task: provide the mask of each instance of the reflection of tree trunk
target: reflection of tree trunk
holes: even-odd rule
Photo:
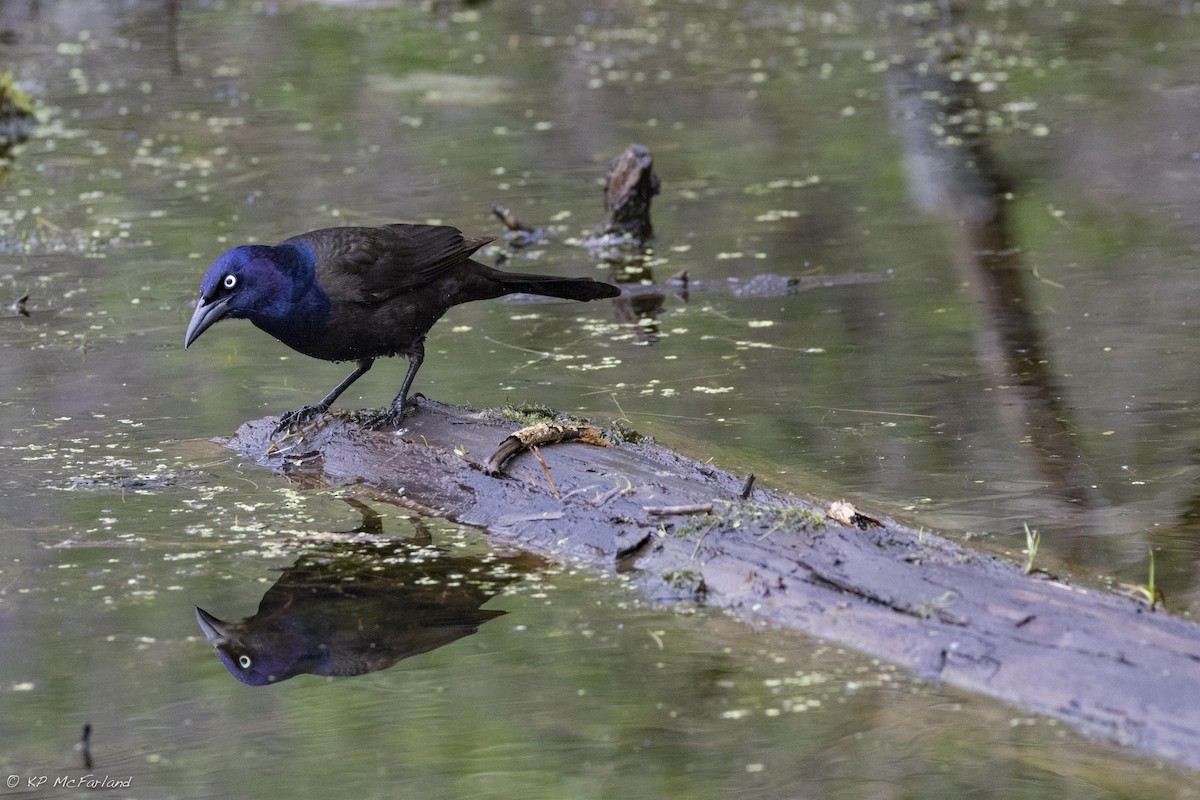
[[[1050,371],[1050,360],[1035,319],[1029,307],[1019,258],[1009,239],[1004,205],[996,204],[996,213],[992,219],[961,220],[961,237],[955,265],[968,284],[972,299],[985,310],[985,318],[976,336],[977,354],[986,371],[999,411],[1009,426],[1032,445],[1040,472],[1070,500],[1085,503],[1097,499],[1094,476],[1076,444],[1068,409]]]
[[[182,71],[179,53],[178,33],[179,19],[179,0],[165,0],[165,5],[167,29],[167,38],[166,42],[168,53],[169,68],[171,76],[180,76]]]
[[[890,93],[906,157],[911,193],[918,206],[953,218],[959,232],[954,262],[975,303],[984,310],[977,323],[976,350],[1000,414],[1018,438],[1028,443],[1040,474],[1063,496],[1075,504],[1095,505],[1098,498],[1093,475],[1075,441],[1069,411],[1053,378],[1048,352],[1030,306],[1018,251],[1010,238],[1004,198],[1010,182],[987,148],[983,115],[971,83],[951,79],[935,48],[921,58],[914,55],[888,72]]]

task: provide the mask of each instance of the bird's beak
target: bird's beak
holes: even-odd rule
[[[185,350],[189,347],[205,330],[223,318],[227,312],[231,297],[226,297],[208,302],[202,300],[197,307],[188,326],[185,337]]]
[[[227,629],[227,623],[217,618],[200,608],[196,607],[196,618],[207,640],[215,647],[227,643],[230,639]]]

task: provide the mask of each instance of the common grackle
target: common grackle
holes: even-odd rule
[[[376,358],[404,354],[410,364],[398,395],[387,410],[368,421],[370,427],[394,426],[403,419],[412,382],[423,360],[425,335],[446,311],[457,304],[520,292],[583,301],[619,296],[619,288],[590,279],[501,272],[471,259],[472,254],[495,237],[468,238],[450,225],[393,224],[376,227],[334,227],[296,235],[274,246],[244,245],[225,252],[210,267],[202,280],[200,301],[186,330],[185,349],[213,324],[224,318],[244,318],[295,350],[311,357],[332,361],[357,361],[357,368],[319,402],[282,415],[279,430],[325,412],[343,391],[369,370]]]
[[[368,544],[333,541],[299,557],[264,594],[253,617],[227,622],[200,608],[195,609],[197,622],[230,674],[247,685],[264,686],[305,673],[328,676],[351,676],[386,669],[403,659],[434,650],[476,632],[482,624],[506,612],[480,608],[506,586],[540,570],[544,562],[532,555],[492,556],[456,555],[439,548],[407,542]]]

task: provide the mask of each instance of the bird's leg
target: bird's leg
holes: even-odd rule
[[[407,409],[415,407],[415,401],[409,402],[408,395],[416,374],[423,362],[424,354],[424,336],[408,350],[409,366],[400,391],[387,410],[367,421],[365,427],[377,430],[388,427],[398,427],[401,423]]]
[[[356,369],[335,387],[318,403],[300,408],[282,415],[275,432],[278,433],[286,429],[305,422],[315,416],[326,412],[337,398],[352,384],[372,367],[374,358],[366,358],[358,361]]]

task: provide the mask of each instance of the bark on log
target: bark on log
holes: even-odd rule
[[[1131,599],[1021,572],[1019,566],[970,551],[946,539],[883,519],[881,526],[849,527],[827,518],[823,508],[755,486],[743,499],[746,480],[648,443],[623,440],[620,432],[606,432],[611,448],[566,442],[540,451],[561,498],[553,497],[544,470],[528,451],[511,458],[502,477],[490,477],[479,465],[519,426],[492,412],[471,411],[426,400],[398,432],[363,431],[351,416],[328,417],[301,434],[274,441],[275,417],[247,423],[225,444],[279,472],[330,485],[365,485],[379,498],[487,529],[493,535],[536,552],[585,560],[603,568],[631,570],[647,595],[662,602],[696,602],[732,610],[746,620],[785,626],[838,642],[905,667],[920,676],[972,690],[1069,723],[1083,733],[1200,769],[1200,625],[1149,610]],[[688,505],[712,511],[691,516],[655,516],[646,509]]]

